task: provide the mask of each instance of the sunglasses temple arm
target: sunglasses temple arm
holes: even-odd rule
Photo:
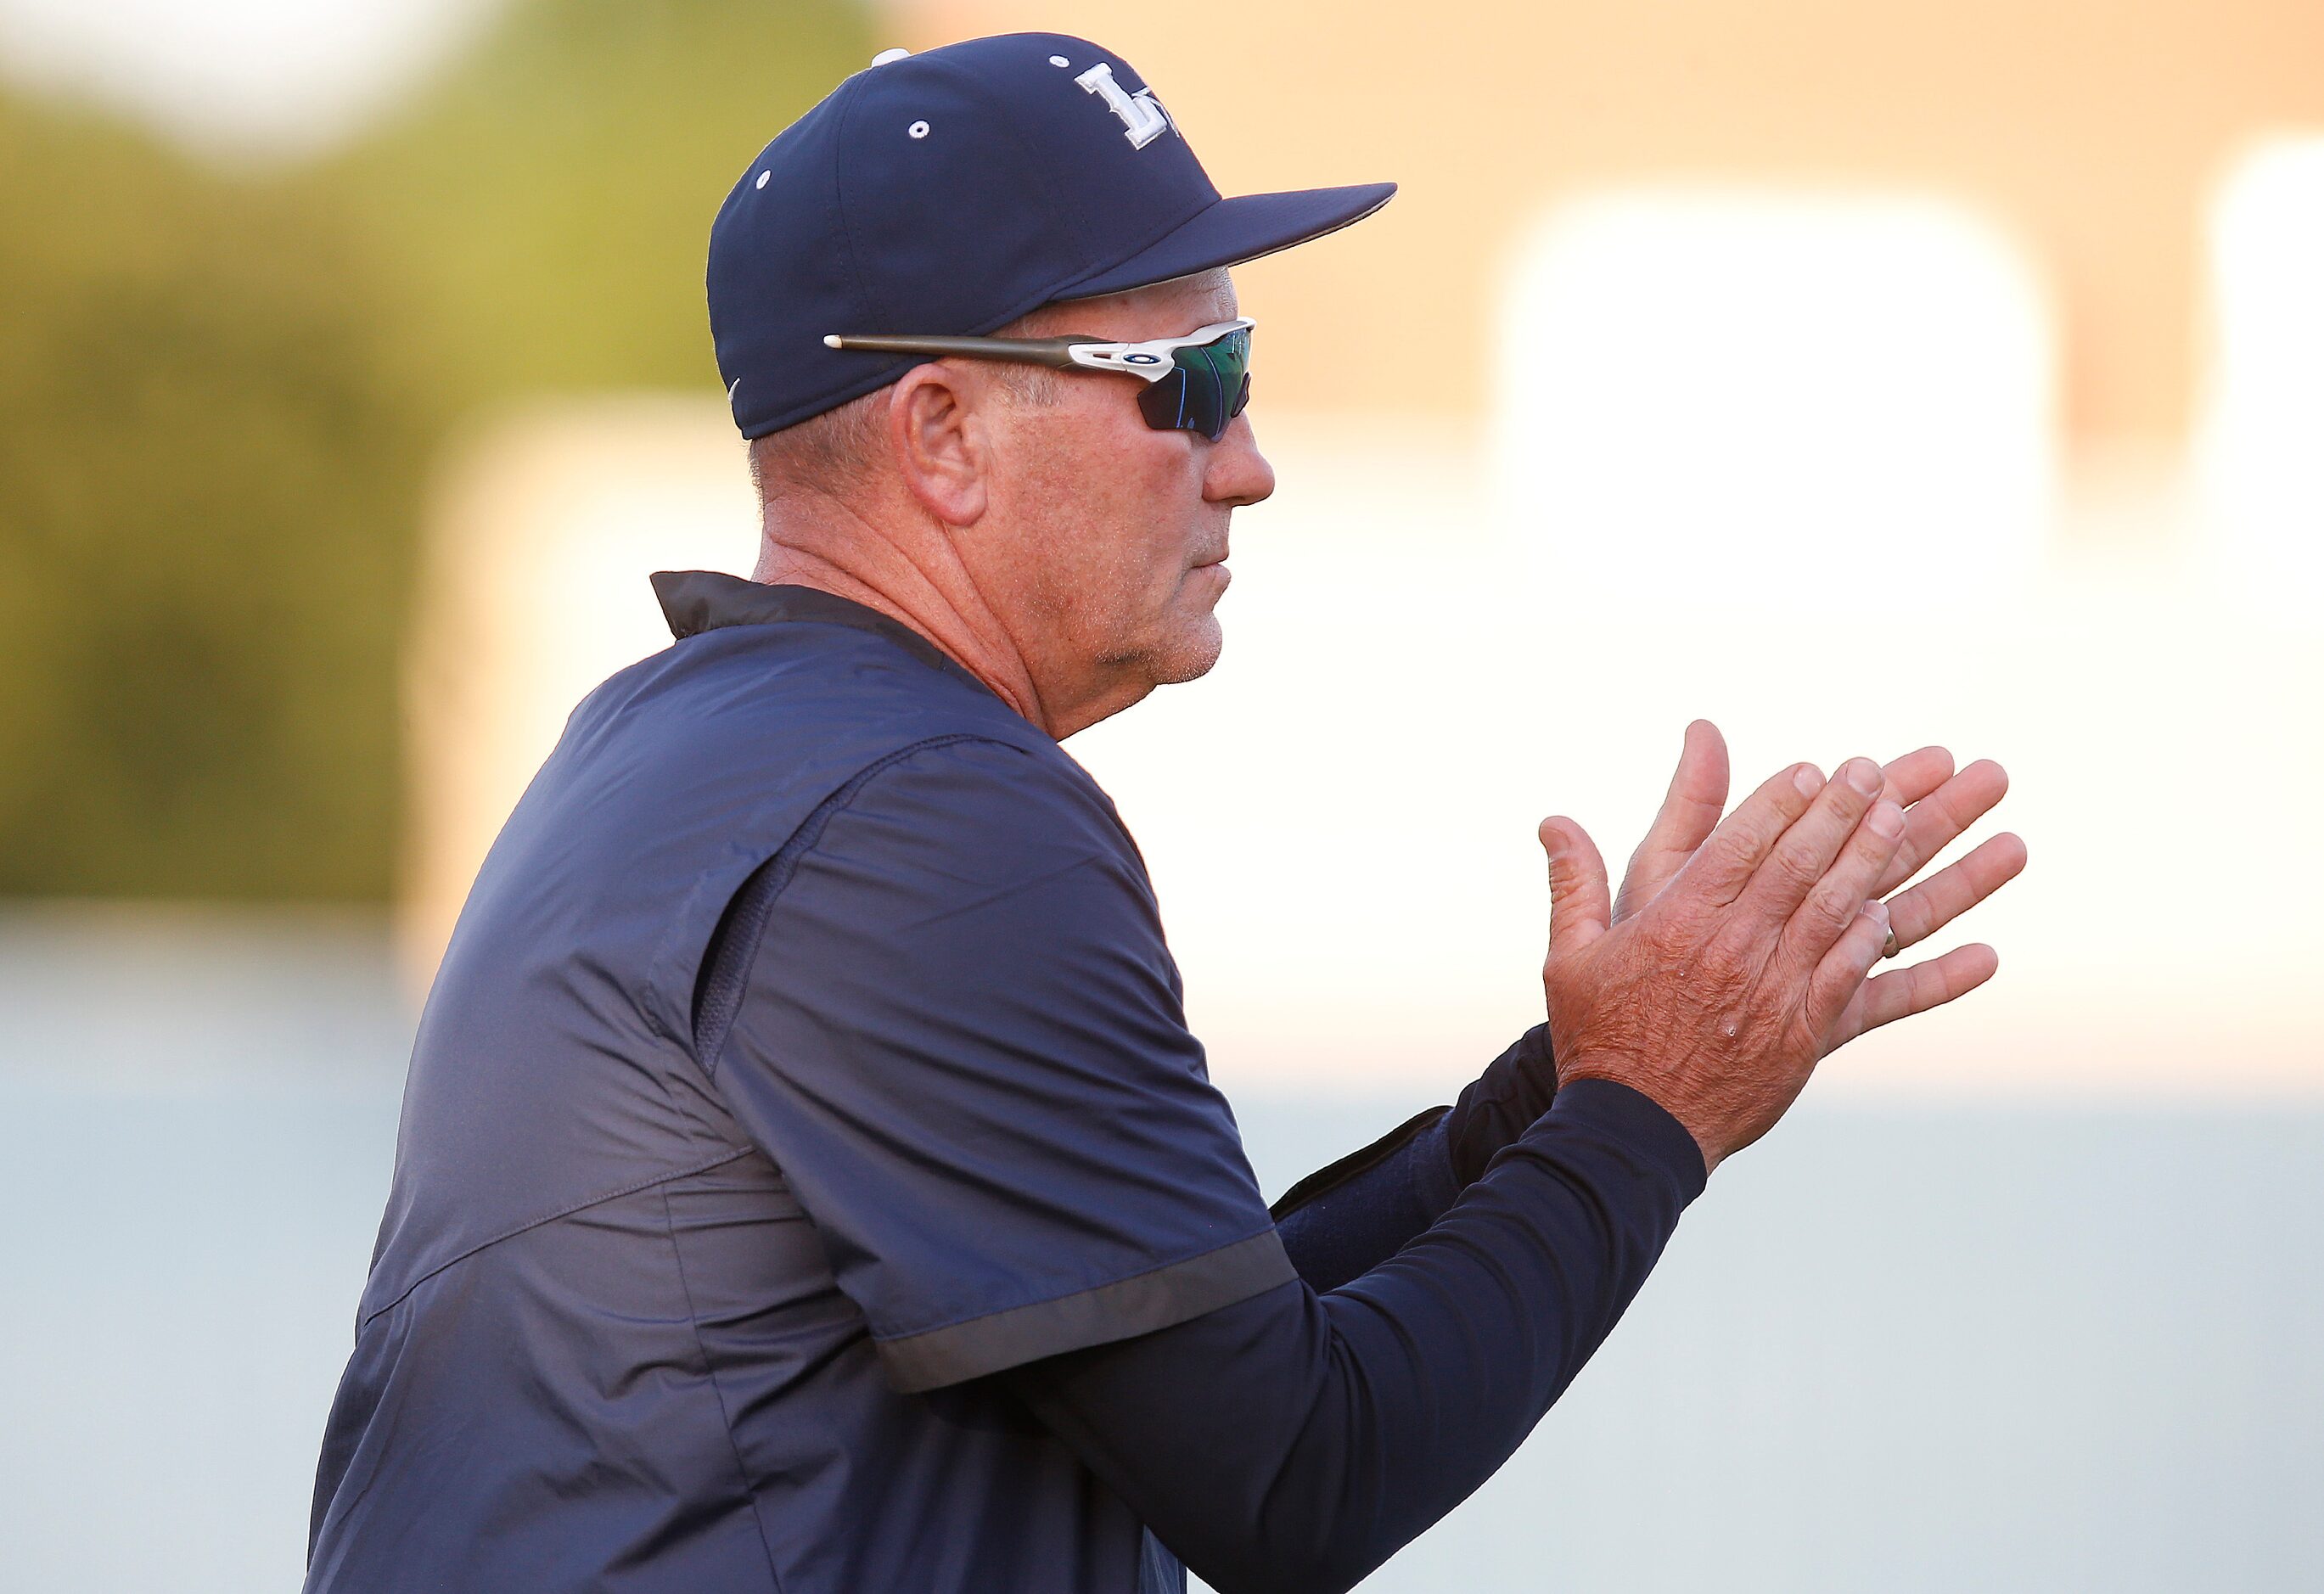
[[[1063,336],[1041,339],[1009,339],[982,337],[850,336],[832,335],[823,339],[826,346],[835,349],[880,353],[949,356],[1041,364],[1062,369],[1077,365],[1070,351],[1076,346],[1091,346],[1093,341],[1085,337]]]

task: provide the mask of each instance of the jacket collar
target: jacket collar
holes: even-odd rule
[[[881,635],[927,665],[990,690],[978,678],[913,629],[860,603],[803,585],[763,584],[716,571],[654,572],[650,579],[673,638],[681,640],[706,631],[731,626],[803,622],[843,625]]]

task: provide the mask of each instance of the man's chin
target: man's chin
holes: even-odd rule
[[[1156,685],[1179,684],[1204,677],[1216,665],[1223,648],[1222,628],[1214,615],[1205,613],[1183,623],[1162,648],[1150,656],[1150,672]]]

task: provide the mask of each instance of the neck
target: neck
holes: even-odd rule
[[[939,536],[928,539],[945,550],[942,557],[914,557],[895,538],[841,508],[835,511],[850,524],[835,528],[829,512],[805,515],[798,503],[770,502],[766,508],[760,556],[752,578],[761,583],[807,586],[856,602],[912,629],[966,669],[1026,720],[1059,738],[1075,729],[1055,723],[1024,654],[973,578]]]

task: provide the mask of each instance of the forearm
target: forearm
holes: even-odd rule
[[[1450,1109],[1431,1109],[1372,1144],[1299,1181],[1272,1208],[1286,1251],[1305,1282],[1320,1294],[1338,1287],[1385,1261],[1438,1221],[1498,1152],[1518,1138],[1549,1107],[1555,1085],[1545,1024],[1528,1032],[1495,1060]]]
[[[1454,1178],[1464,1186],[1481,1176],[1496,1154],[1522,1137],[1553,1103],[1556,1088],[1555,1066],[1546,1022],[1531,1028],[1512,1044],[1462,1092],[1446,1119],[1447,1149]]]
[[[1453,1506],[1507,1459],[1618,1322],[1703,1178],[1700,1156],[1683,1128],[1628,1088],[1595,1082],[1568,1093],[1419,1238],[1347,1286],[1323,1295],[1293,1284],[1165,1331],[1038,1363],[1010,1375],[1031,1406],[1204,1579],[1222,1590],[1344,1589]]]
[[[1441,1219],[1462,1188],[1453,1176],[1446,1138],[1447,1109],[1434,1108],[1404,1124],[1380,1140],[1300,1181],[1272,1209],[1286,1251],[1307,1285],[1319,1294],[1333,1290],[1380,1265]]]

